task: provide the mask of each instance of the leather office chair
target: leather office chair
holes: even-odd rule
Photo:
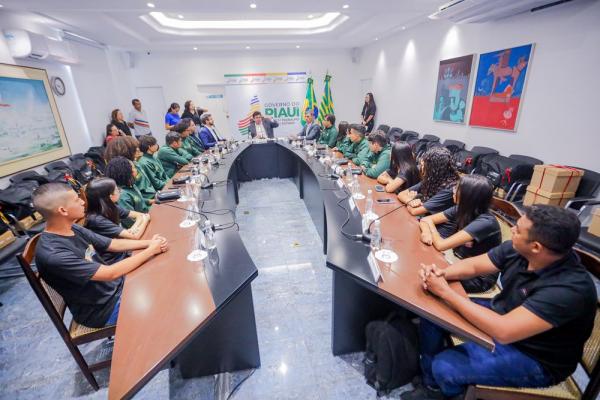
[[[38,234],[29,241],[22,254],[16,256],[32,288],[60,335],[83,374],[94,389],[98,390],[99,386],[93,374],[93,372],[110,366],[111,359],[101,361],[95,364],[89,365],[79,350],[78,346],[86,343],[114,336],[116,325],[99,328],[92,328],[81,325],[72,320],[68,328],[64,321],[64,316],[66,308],[66,304],[61,296],[54,289],[44,282],[37,272],[32,269],[31,264],[34,258],[37,242],[40,236]]]
[[[380,130],[383,131],[387,135],[390,129],[390,125],[380,124],[377,128],[376,130]]]

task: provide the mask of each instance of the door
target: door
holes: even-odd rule
[[[141,101],[143,110],[145,110],[148,117],[151,131],[153,135],[157,140],[159,145],[164,145],[166,133],[164,119],[167,110],[167,106],[165,101],[162,87],[136,87],[136,97]]]
[[[230,132],[228,119],[229,117],[225,94],[225,87],[221,85],[198,85],[197,87],[199,92],[198,99],[195,103],[197,107],[201,107],[204,109],[208,109],[208,111],[212,116],[220,136],[226,138],[232,138],[231,132]]]

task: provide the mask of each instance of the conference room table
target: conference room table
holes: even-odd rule
[[[370,321],[384,318],[391,312],[401,307],[438,324],[454,334],[493,350],[494,341],[437,298],[422,289],[418,275],[419,265],[433,263],[443,268],[448,265],[443,255],[432,247],[421,243],[417,220],[402,207],[394,195],[374,191],[375,181],[361,174],[358,178],[361,192],[366,195],[368,188],[373,189],[373,199],[391,198],[393,203],[384,205],[374,202],[373,212],[380,216],[382,238],[398,256],[396,262],[377,265],[381,277],[376,277],[367,259],[372,252],[369,244],[348,236],[362,233],[362,214],[365,210],[365,200],[353,200],[344,180],[334,178],[326,165],[303,149],[284,140],[241,141],[238,147],[224,156],[207,174],[214,187],[200,191],[201,211],[217,225],[232,226],[236,206],[239,201],[238,190],[241,182],[269,178],[288,178],[293,180],[322,241],[327,267],[332,269],[332,354],[338,355],[365,350],[365,326]],[[169,239],[169,251],[152,259],[126,276],[117,324],[109,384],[109,399],[130,398],[159,371],[175,362],[185,378],[260,367],[260,362],[251,283],[259,274],[235,227],[215,231],[217,246],[203,261],[189,261],[186,256],[197,248],[196,227],[182,228],[178,225],[186,218],[188,202],[174,202],[153,205],[150,212],[151,220],[143,238],[159,233]],[[189,166],[183,168],[174,178],[190,175]],[[451,283],[453,289],[466,296],[460,283]]]

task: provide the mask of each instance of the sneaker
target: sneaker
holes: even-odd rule
[[[400,397],[403,400],[443,400],[446,398],[439,389],[433,389],[423,385],[419,385],[415,390],[402,393]]]

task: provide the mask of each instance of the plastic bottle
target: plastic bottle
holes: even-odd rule
[[[212,249],[216,247],[216,243],[213,229],[213,225],[211,221],[207,219],[204,223],[203,233],[204,235],[204,247],[207,249]]]
[[[365,209],[365,213],[367,216],[371,216],[373,213],[373,198],[372,191],[370,188],[367,192],[366,202]]]
[[[380,249],[381,245],[381,235],[380,220],[378,219],[374,221],[371,234],[371,247],[373,251],[377,251]]]

